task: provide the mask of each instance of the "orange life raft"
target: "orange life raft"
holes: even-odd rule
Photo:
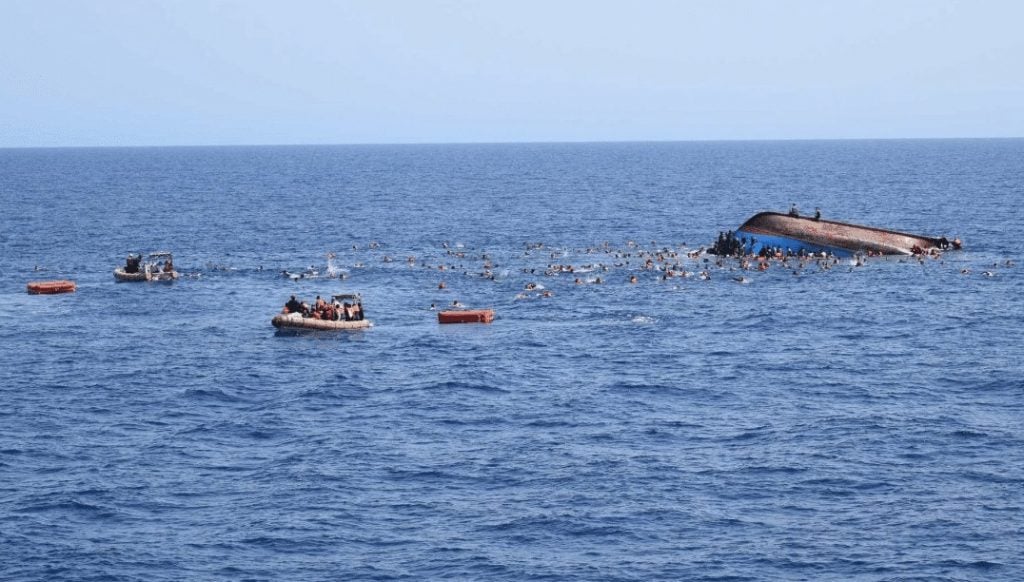
[[[52,280],[50,281],[35,281],[27,283],[27,290],[29,294],[55,294],[76,292],[76,285],[74,281],[66,280]]]
[[[440,324],[463,323],[492,323],[495,314],[493,309],[479,309],[477,310],[458,310],[442,311],[438,313],[438,320]]]

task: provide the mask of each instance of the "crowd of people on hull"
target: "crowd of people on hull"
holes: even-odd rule
[[[282,314],[298,313],[307,318],[329,321],[360,321],[364,319],[365,313],[360,302],[339,302],[336,297],[329,302],[317,295],[313,305],[298,299],[293,294],[282,309]]]
[[[790,248],[783,248],[779,246],[758,245],[758,240],[754,237],[747,238],[746,236],[737,237],[732,230],[725,232],[720,232],[717,240],[707,252],[722,257],[751,257],[756,256],[762,258],[801,257],[810,256],[805,249],[800,248],[795,251]]]
[[[746,237],[737,237],[733,231],[730,230],[726,232],[720,232],[717,240],[709,251],[711,253],[720,256],[741,256],[747,254],[748,240]],[[751,238],[749,242],[749,248],[753,248],[756,243],[756,239]]]

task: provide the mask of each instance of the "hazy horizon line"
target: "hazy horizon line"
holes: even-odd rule
[[[948,141],[1017,140],[1024,139],[1024,136],[949,136],[947,137],[853,137],[831,138],[746,138],[670,139],[577,140],[495,141],[415,141],[377,142],[322,142],[300,143],[228,143],[206,144],[145,144],[123,145],[70,145],[0,146],[0,150],[82,149],[140,149],[181,148],[221,148],[302,147],[350,147],[373,146],[406,146],[507,145],[640,144],[773,142],[831,142],[848,141],[852,142],[883,141]]]

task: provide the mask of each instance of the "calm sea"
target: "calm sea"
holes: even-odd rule
[[[0,150],[0,580],[1024,580],[1024,233],[1024,140],[869,141]],[[760,210],[787,210],[792,203],[831,218],[965,240],[965,250],[934,260],[869,259],[867,264],[793,265],[753,273],[687,255]],[[269,322],[292,293],[305,297],[360,291],[372,330],[280,338]],[[182,279],[172,284],[117,284],[111,274],[129,252],[173,251]],[[432,308],[458,303],[498,311],[492,325],[439,326]],[[27,281],[73,277],[77,294],[30,297]],[[657,268],[669,263],[695,275],[665,279]],[[319,275],[294,280],[281,274],[311,270]]]

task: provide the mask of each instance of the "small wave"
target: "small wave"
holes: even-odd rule
[[[1000,563],[983,560],[971,561],[950,559],[939,562],[940,566],[955,568],[963,568],[983,570],[989,570],[1003,567],[1004,565]]]
[[[747,441],[762,438],[770,433],[768,425],[765,425],[753,428],[734,435],[727,438],[727,440],[734,441]]]
[[[268,536],[258,536],[241,540],[242,544],[250,545],[280,553],[291,554],[300,554],[310,552],[312,547],[326,544],[327,542],[318,542],[314,540],[308,539],[303,540]]]
[[[801,485],[818,487],[816,486],[850,487],[852,487],[854,482],[850,479],[831,477],[822,477],[818,478],[815,478],[804,480],[798,483]]]
[[[652,383],[650,384],[633,381],[626,381],[612,385],[611,388],[615,390],[634,391],[657,392],[663,392],[674,391],[678,389],[678,387],[660,383]]]
[[[450,481],[460,479],[458,475],[436,469],[420,469],[422,470],[409,469],[391,468],[388,472],[392,478],[398,481]]]
[[[991,473],[985,473],[977,471],[969,471],[963,474],[965,478],[985,483],[1012,484],[1024,484],[1024,478],[1020,477],[1002,475]]]
[[[66,499],[52,502],[41,502],[14,510],[21,513],[41,513],[53,511],[89,514],[99,517],[110,517],[115,514],[108,508],[74,499]]]
[[[581,424],[560,420],[539,419],[525,423],[524,426],[532,428],[571,428],[579,426]]]
[[[972,438],[984,438],[990,436],[987,434],[982,432],[974,431],[967,429],[960,429],[962,430],[957,430],[950,433],[953,437],[969,439]]]
[[[671,428],[675,429],[679,428],[694,429],[706,429],[705,425],[689,422],[677,420],[668,420],[660,423],[661,426],[665,428]]]
[[[520,531],[520,535],[527,535],[521,530],[535,530],[539,532],[553,532],[565,529],[566,520],[551,516],[541,516],[534,516],[520,517],[495,523],[479,526],[479,530],[505,533],[508,532]]]
[[[445,349],[444,345],[438,343],[436,337],[424,335],[404,341],[395,345],[395,350],[401,352],[418,350],[422,349],[427,350],[438,350]]]
[[[245,433],[248,438],[256,440],[270,440],[276,438],[281,435],[281,431],[258,429],[252,429]]]
[[[361,387],[355,387],[341,382],[338,387],[326,388],[312,388],[302,391],[297,394],[298,399],[312,401],[349,401],[355,398],[365,398],[366,394]]]
[[[238,402],[245,401],[241,398],[216,388],[205,389],[199,388],[191,388],[185,390],[184,394],[185,398],[192,400],[210,400],[224,402]]]
[[[771,475],[775,474],[790,475],[808,472],[808,469],[803,467],[781,466],[752,466],[741,469],[742,472],[757,475]]]
[[[930,460],[935,456],[929,453],[911,452],[905,452],[903,453],[899,453],[899,457],[903,459],[911,460],[916,461],[923,461]]]
[[[631,323],[639,325],[650,325],[654,324],[656,320],[653,317],[641,315],[636,315],[638,316],[633,316],[630,320]]]
[[[613,536],[620,539],[624,536],[633,537],[631,531],[615,526],[601,526],[595,525],[593,526],[587,526],[572,528],[568,529],[567,534],[573,537],[608,537]]]
[[[452,426],[484,426],[493,427],[504,423],[505,421],[504,417],[486,416],[485,417],[469,418],[446,418],[439,421],[442,424]]]
[[[432,391],[434,390],[457,391],[474,391],[483,392],[506,393],[510,391],[494,384],[474,383],[458,381],[445,381],[431,384],[423,387],[424,390]]]

